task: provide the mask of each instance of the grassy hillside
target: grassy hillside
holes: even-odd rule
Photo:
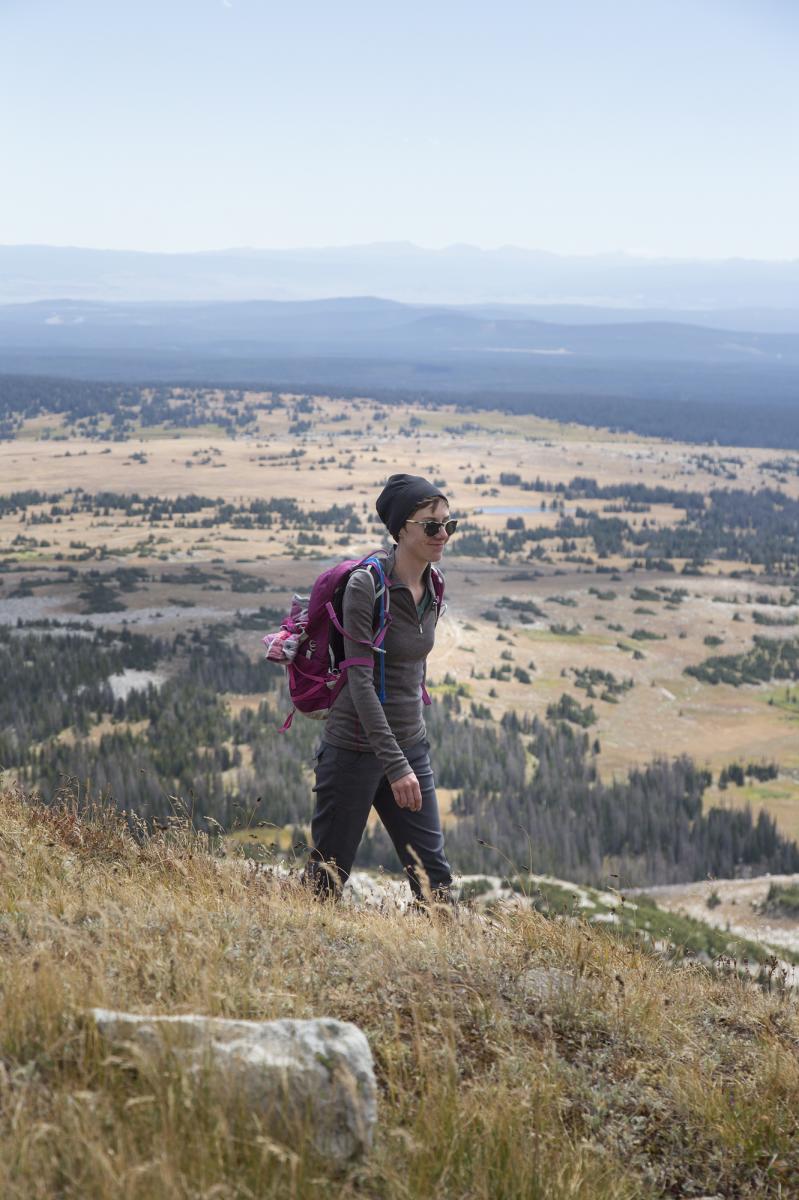
[[[138,843],[110,811],[79,817],[71,805],[49,810],[8,791],[0,794],[0,1194],[7,1198],[297,1197],[492,1198],[532,1197],[631,1200],[663,1196],[778,1197],[799,1189],[799,1150],[795,1141],[799,1022],[794,997],[773,983],[769,990],[719,969],[668,962],[623,934],[581,920],[561,921],[533,910],[478,915],[468,909],[426,917],[311,904],[295,883],[274,878],[239,858],[211,858],[203,838],[175,829]],[[83,1016],[90,1005],[253,1018],[333,1016],[359,1023],[371,1041],[381,1093],[378,1137],[371,1157],[336,1178],[298,1146],[283,1149],[264,1137],[255,1118],[222,1106],[174,1069],[155,1076],[103,1052]]]

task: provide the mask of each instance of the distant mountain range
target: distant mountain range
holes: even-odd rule
[[[564,320],[565,309],[491,305],[454,306],[410,305],[367,296],[327,300],[223,302],[101,302],[72,299],[0,305],[0,372],[136,382],[151,381],[283,386],[305,390],[338,388],[375,394],[389,390],[411,396],[439,394],[627,397],[647,403],[699,400],[757,405],[766,401],[799,409],[799,332],[773,333],[719,328],[610,310],[579,310],[579,320]]]
[[[750,411],[777,405],[781,438],[788,411],[799,411],[799,262],[645,260],[622,254],[572,258],[510,247],[488,252],[464,245],[433,252],[406,244],[288,251],[237,250],[173,255],[47,247],[0,247],[0,374],[44,375],[132,382],[151,381],[269,386],[420,398],[445,395],[483,402],[549,405],[583,415],[587,401],[602,397],[602,413],[615,413],[614,405],[703,404],[737,406],[738,436],[752,438]],[[705,423],[712,430],[726,420],[718,414]]]
[[[621,253],[590,256],[565,256],[513,247],[485,251],[465,244],[430,251],[404,242],[335,248],[284,250],[231,249],[216,252],[169,254],[43,246],[0,246],[0,304],[62,299],[128,304],[132,302],[205,302],[262,300],[304,300],[372,296],[419,305],[480,305],[479,318],[535,318],[568,324],[655,319],[758,332],[799,332],[799,261],[771,262],[737,259],[713,261],[646,259]]]
[[[782,368],[799,367],[799,333],[764,333],[719,329],[666,320],[611,318],[607,311],[601,323],[568,323],[529,318],[524,309],[483,306],[457,307],[410,305],[368,297],[302,302],[259,301],[216,303],[110,303],[59,300],[0,306],[0,353],[28,352],[49,355],[181,354],[229,363],[240,358],[272,359],[276,356],[303,359],[320,355],[364,359],[436,360],[449,363],[480,362],[485,366],[498,365],[504,356],[521,368],[538,360],[566,363],[694,363]]]

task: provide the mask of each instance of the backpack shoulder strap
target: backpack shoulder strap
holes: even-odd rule
[[[384,565],[379,554],[375,553],[366,558],[360,565],[370,570],[375,587],[375,604],[373,620],[374,640],[374,649],[380,648],[387,632],[389,623],[391,619],[389,611],[390,604],[389,593],[389,585],[385,575]],[[379,656],[379,681],[378,694],[381,704],[385,703],[386,698],[385,679],[385,651]]]
[[[378,581],[381,587],[388,585],[385,573],[385,557],[381,552],[375,551],[360,561],[359,568],[365,568],[371,571]]]
[[[363,560],[356,569],[365,569],[369,571],[375,587],[375,625],[376,629],[387,623],[390,604],[390,583],[385,574],[384,563],[380,555],[376,553]]]
[[[446,609],[446,605],[444,600],[445,582],[444,577],[436,567],[431,564],[431,581],[434,589],[436,608],[436,622]]]

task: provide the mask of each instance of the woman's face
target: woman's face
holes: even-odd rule
[[[399,543],[421,560],[437,563],[442,557],[444,548],[449,538],[442,526],[433,537],[428,537],[422,524],[413,523],[434,520],[443,522],[449,519],[450,512],[448,503],[444,499],[436,498],[415,511],[399,532]]]

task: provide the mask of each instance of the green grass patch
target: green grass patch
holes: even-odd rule
[[[185,439],[203,437],[219,438],[228,441],[227,431],[219,424],[212,422],[190,427],[180,427],[172,425],[141,425],[137,422],[133,426],[132,433],[124,440],[131,441],[138,439],[146,442],[162,440],[179,437]]]
[[[541,880],[535,876],[515,875],[503,881],[518,895],[526,895],[537,911],[548,917],[581,917],[591,923],[600,924],[621,941],[667,943],[676,958],[693,958],[706,954],[710,960],[733,959],[742,965],[746,962],[767,965],[775,953],[770,946],[738,936],[681,913],[668,912],[659,906],[653,896],[642,894],[628,897],[621,893],[615,893],[612,902],[608,902],[607,893],[593,888]],[[799,962],[799,955],[780,947],[779,956],[789,962]],[[794,888],[795,897],[799,906],[799,888]]]
[[[589,887],[577,886],[572,890],[568,885],[539,880],[534,877],[516,876],[503,881],[516,893],[527,896],[539,912],[552,917],[581,916],[588,921],[601,924],[612,934],[625,941],[632,939],[670,944],[676,957],[706,955],[712,960],[731,958],[740,963],[767,964],[775,952],[771,947],[714,927],[700,920],[660,908],[653,897],[643,894],[628,898],[621,894],[609,905],[605,894]],[[782,959],[799,964],[799,955],[781,947],[777,952]],[[796,901],[799,905],[799,888],[795,888]]]
[[[781,687],[771,692],[764,694],[763,698],[765,703],[790,715],[799,717],[799,689],[792,689],[788,687]]]
[[[780,779],[772,781],[748,783],[734,789],[734,796],[743,803],[749,803],[754,810],[763,807],[768,808],[774,804],[795,801],[799,809],[799,782],[785,779]],[[721,795],[732,794],[730,789]]]
[[[592,645],[601,646],[614,644],[613,640],[600,633],[595,634],[591,633],[565,634],[554,633],[549,629],[537,629],[521,628],[513,631],[532,640],[539,641],[568,643],[570,645]]]
[[[641,930],[655,940],[668,940],[678,950],[692,955],[706,953],[712,959],[729,956],[741,962],[747,960],[751,963],[766,964],[774,953],[771,947],[713,927],[686,915],[666,911],[658,907],[655,900],[645,895],[639,895],[633,898],[637,908],[630,911],[629,902],[625,902],[621,909],[622,930],[627,933],[634,932],[640,936]],[[787,961],[799,964],[799,955],[780,947],[778,955]]]
[[[799,918],[799,884],[781,885],[772,882],[762,908],[762,912],[773,915],[793,919]]]

